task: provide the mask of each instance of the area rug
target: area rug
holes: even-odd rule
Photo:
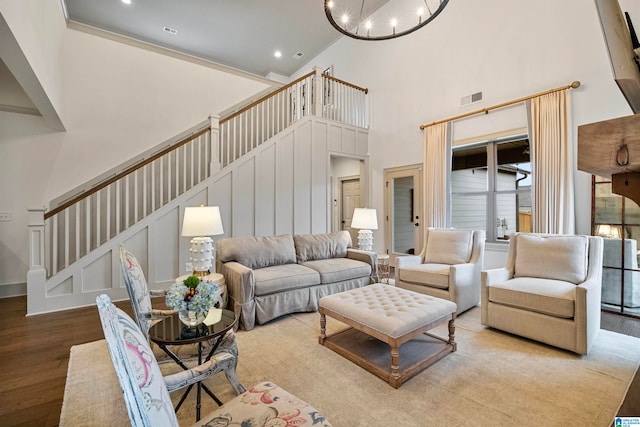
[[[480,322],[480,308],[474,308],[456,319],[456,337],[458,351],[447,356],[408,381],[396,390],[377,377],[319,344],[319,315],[315,313],[295,314],[255,328],[252,332],[238,331],[237,336],[240,353],[238,374],[245,387],[266,379],[272,381],[315,406],[337,427],[368,426],[428,426],[432,425],[481,426],[610,426],[640,361],[640,339],[602,330],[589,355],[582,356],[482,326]],[[220,395],[223,401],[233,396],[232,389],[217,377],[215,389],[226,391]],[[346,326],[330,318],[327,322],[328,332],[332,333]],[[446,325],[434,331],[446,337]]]
[[[458,349],[395,389],[377,377],[319,344],[319,314],[311,313],[290,315],[248,331],[237,331],[237,338],[240,351],[238,376],[247,388],[264,380],[271,381],[315,406],[335,427],[375,426],[438,426],[442,425],[469,426],[610,426],[640,362],[640,339],[602,330],[589,355],[582,356],[481,326],[479,308],[475,308],[456,319],[456,338]],[[235,397],[233,390],[222,374],[205,381],[223,402]],[[178,414],[181,425],[191,425],[195,420],[195,393],[192,392]],[[203,395],[203,415],[218,406],[207,396]],[[84,367],[76,360],[75,369],[91,370],[97,359],[89,356]],[[330,318],[327,322],[328,332],[332,333],[346,326]],[[161,368],[167,373],[175,369],[170,362]],[[95,384],[87,383],[85,392],[95,392]],[[446,325],[434,331],[446,337]],[[110,408],[112,414],[123,411],[123,406]],[[83,393],[77,383],[72,394]],[[177,392],[171,395],[177,401],[181,394]],[[82,425],[93,425],[84,419]]]

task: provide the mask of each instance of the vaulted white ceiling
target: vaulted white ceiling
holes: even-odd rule
[[[329,24],[324,11],[324,0],[131,0],[130,5],[118,0],[63,0],[69,20],[128,36],[262,76],[272,72],[285,76],[289,76],[338,39],[341,35]],[[388,0],[366,0],[365,8],[374,11]],[[279,59],[274,56],[276,49],[283,54]],[[176,31],[176,35],[165,31],[165,27]]]

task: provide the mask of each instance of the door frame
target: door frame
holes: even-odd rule
[[[385,234],[385,252],[390,255],[390,265],[395,265],[395,258],[407,254],[394,253],[392,249],[394,245],[392,223],[390,219],[393,212],[393,189],[391,183],[393,179],[407,177],[414,177],[413,208],[414,221],[420,224],[415,231],[415,255],[419,254],[422,249],[422,245],[424,225],[422,221],[424,220],[423,203],[423,164],[408,165],[384,169],[384,212]]]

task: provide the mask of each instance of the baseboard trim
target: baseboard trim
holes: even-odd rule
[[[19,284],[14,284],[0,285],[0,298],[7,298],[27,295],[27,283],[17,283]]]

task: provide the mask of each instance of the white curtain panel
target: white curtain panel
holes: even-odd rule
[[[425,127],[425,143],[423,164],[424,164],[423,182],[424,190],[424,220],[422,224],[425,231],[427,227],[441,228],[446,227],[447,205],[448,196],[447,193],[447,182],[448,164],[447,159],[449,155],[447,148],[447,133],[448,123],[441,123]]]
[[[532,210],[533,232],[545,233],[574,234],[575,230],[573,172],[573,156],[571,132],[571,118],[570,95],[567,89],[533,98],[530,102],[530,132],[532,175]]]

